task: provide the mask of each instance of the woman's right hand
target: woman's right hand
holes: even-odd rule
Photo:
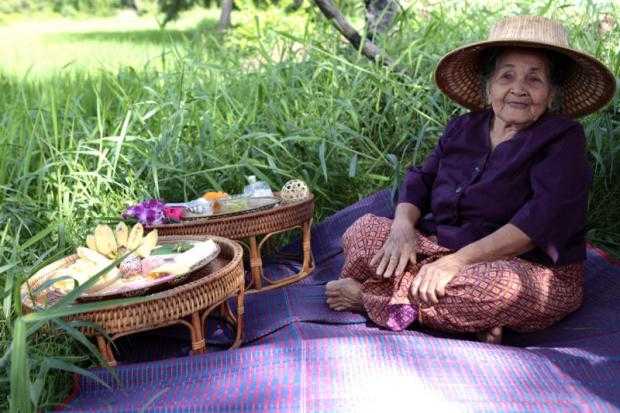
[[[416,233],[414,224],[406,217],[399,217],[397,216],[393,222],[389,236],[383,246],[373,257],[370,262],[371,266],[378,265],[376,275],[380,277],[388,278],[393,275],[400,276],[404,271],[409,262],[416,264]]]

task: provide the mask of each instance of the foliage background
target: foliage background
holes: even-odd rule
[[[111,13],[113,9],[123,7],[123,0],[4,0],[0,5],[0,12],[5,14],[12,13],[54,12],[64,14],[73,14],[81,11],[90,14],[106,14]]]
[[[574,45],[601,58],[618,77],[620,70],[619,6],[609,2],[582,2],[577,5],[552,0],[510,3],[419,2],[404,9],[393,31],[377,41],[408,71],[399,75],[362,59],[311,6],[290,16],[277,7],[256,8],[249,2],[233,15],[234,30],[222,35],[215,32],[218,10],[193,10],[162,31],[153,16],[64,19],[51,15],[32,22],[27,16],[6,15],[0,30],[0,188],[0,277],[4,290],[0,320],[0,354],[7,351],[21,313],[18,297],[18,285],[44,263],[70,252],[101,217],[115,216],[128,204],[146,197],[162,197],[171,201],[192,199],[207,189],[240,191],[246,175],[255,174],[277,188],[290,178],[306,179],[317,197],[317,220],[379,189],[396,185],[406,164],[420,162],[434,143],[449,118],[463,112],[438,91],[432,80],[433,67],[443,54],[459,45],[485,37],[488,27],[502,15],[539,14],[560,19],[568,28]],[[588,213],[588,239],[618,255],[620,251],[620,102],[617,96],[609,107],[582,120],[589,140],[590,157],[595,173]],[[67,374],[45,368],[45,360],[55,359],[87,367],[92,360],[85,348],[52,324],[27,336],[23,353],[29,383],[38,383],[39,390],[26,396],[39,408],[47,408],[63,399],[70,382]],[[44,12],[70,10],[99,14],[112,13],[119,3],[111,0],[40,1],[29,1],[29,10]],[[10,364],[5,356],[0,361],[0,391],[8,393]],[[346,4],[347,15],[361,27],[362,5]],[[23,2],[12,0],[1,5],[8,12],[23,11]],[[2,396],[0,408],[7,408],[8,399]]]

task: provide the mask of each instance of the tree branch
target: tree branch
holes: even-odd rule
[[[360,35],[341,13],[331,0],[313,0],[324,15],[329,19],[332,24],[349,42],[356,50],[360,50],[363,55],[372,61],[380,63],[386,66],[392,66],[393,60],[382,52],[375,44],[368,39],[363,39]]]

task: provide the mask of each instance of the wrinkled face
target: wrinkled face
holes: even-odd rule
[[[488,90],[488,100],[496,116],[505,122],[510,124],[527,126],[537,120],[548,108],[554,96],[553,88],[550,82],[550,71],[548,58],[542,53],[523,49],[509,49],[500,55],[497,60],[494,71],[489,81]]]

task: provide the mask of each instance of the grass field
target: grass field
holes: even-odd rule
[[[0,273],[4,287],[0,320],[1,380],[1,409],[11,408],[48,408],[64,398],[70,382],[67,373],[91,364],[95,357],[86,340],[58,317],[76,309],[69,304],[39,317],[22,316],[16,289],[22,281],[45,263],[72,250],[99,219],[116,215],[129,203],[148,197],[162,197],[170,201],[190,199],[208,189],[240,191],[246,175],[255,174],[277,188],[290,178],[304,178],[317,196],[317,220],[372,192],[396,184],[406,164],[420,161],[432,146],[449,118],[462,112],[434,87],[431,76],[438,58],[453,47],[484,37],[490,24],[502,15],[533,13],[559,18],[569,27],[574,46],[592,52],[620,74],[620,11],[613,3],[587,2],[565,7],[561,1],[520,2],[503,9],[473,3],[410,7],[399,19],[393,32],[378,42],[408,71],[398,74],[364,60],[312,9],[288,16],[274,7],[263,10],[248,9],[233,14],[234,29],[225,36],[214,31],[218,10],[194,10],[162,31],[153,18],[123,14],[113,18],[21,20],[0,26],[0,238]],[[620,100],[616,97],[608,108],[583,120],[595,174],[588,214],[588,238],[618,256],[620,252]],[[604,34],[599,28],[608,15],[616,23]],[[359,10],[352,6],[351,17],[358,25],[363,21]]]
[[[196,9],[181,16],[180,20],[169,23],[163,31],[154,16],[138,16],[129,10],[110,18],[74,19],[51,17],[34,20],[20,19],[0,26],[0,59],[2,72],[20,78],[37,79],[80,73],[94,74],[100,71],[115,72],[122,68],[131,67],[139,71],[154,71],[164,69],[166,60],[175,60],[174,53],[180,53],[198,36],[211,37],[216,44],[222,42],[215,30],[220,11],[213,9]],[[264,21],[278,21],[279,28],[288,32],[295,27],[303,28],[305,21],[302,15],[288,16],[278,10],[258,11],[254,13],[240,14],[235,19],[237,32],[235,36],[242,47],[256,36],[255,17]]]

